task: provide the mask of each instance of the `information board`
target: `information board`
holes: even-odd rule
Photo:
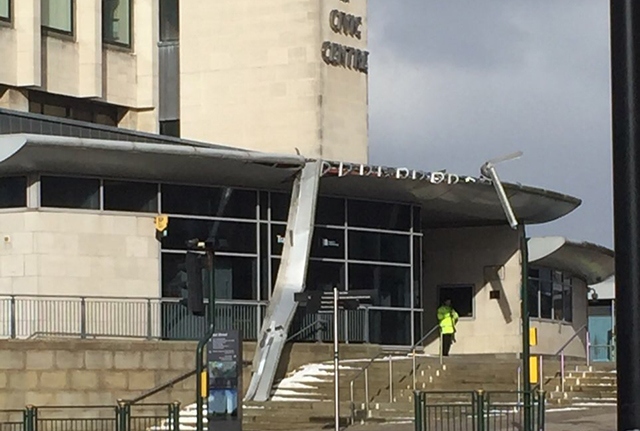
[[[242,431],[242,340],[238,331],[229,331],[227,332],[214,334],[208,344],[207,355],[208,388],[207,409],[208,431]]]

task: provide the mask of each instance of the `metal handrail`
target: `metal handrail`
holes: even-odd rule
[[[574,332],[574,333],[562,346],[552,357],[560,356],[560,368],[561,388],[561,392],[565,393],[565,356],[564,352],[571,342],[576,338],[585,330],[586,336],[586,356],[587,366],[590,366],[590,344],[588,327],[587,323]]]
[[[287,338],[286,342],[290,342],[291,341],[296,337],[309,329],[315,326],[319,323],[324,324],[325,328],[319,328],[314,331],[314,333],[319,331],[326,330],[326,322],[325,322],[321,319],[316,319],[315,321],[310,324],[307,325],[292,335]]]
[[[143,400],[148,398],[164,390],[172,387],[176,384],[181,382],[187,379],[196,374],[197,370],[193,369],[174,378],[167,382],[149,390],[137,397],[133,399],[124,401],[130,404],[136,404]]]
[[[395,351],[382,351],[371,357],[355,376],[351,378],[349,382],[350,392],[350,403],[352,411],[352,423],[355,419],[354,383],[360,376],[364,374],[365,386],[365,411],[368,415],[369,409],[369,384],[368,371],[371,365],[379,358],[385,356],[389,356],[389,403],[393,402],[393,360],[392,356]],[[405,353],[405,357],[411,355],[412,359],[413,388],[415,391],[416,379],[416,350],[419,346],[423,348],[422,343],[437,330],[439,329],[439,325],[436,325],[409,348],[409,353]],[[442,350],[440,347],[440,364],[442,364]]]

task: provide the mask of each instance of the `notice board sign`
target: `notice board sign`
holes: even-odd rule
[[[208,431],[242,431],[242,341],[239,332],[234,330],[214,334],[208,343],[207,356],[208,388],[207,409]]]

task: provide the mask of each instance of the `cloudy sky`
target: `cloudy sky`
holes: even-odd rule
[[[522,159],[499,165],[498,171],[504,180],[551,189],[582,198],[584,204],[565,219],[530,229],[532,235],[562,235],[575,240],[587,240],[609,246],[613,244],[612,214],[609,27],[608,0],[369,0],[370,108],[371,162],[394,166],[405,166],[427,170],[442,169],[461,174],[477,175],[481,164],[486,160],[519,150],[525,152]]]

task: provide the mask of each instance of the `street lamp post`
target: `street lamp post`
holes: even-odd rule
[[[530,368],[530,323],[528,301],[528,247],[525,226],[521,224],[521,232],[519,236],[519,248],[521,259],[521,320],[522,342],[522,372],[523,386],[524,416],[524,431],[532,431]],[[516,159],[522,157],[522,151],[514,153],[487,161],[481,168],[481,174],[485,177],[491,180],[508,222],[512,229],[518,229],[519,223],[514,213],[501,181],[495,168],[496,164],[507,161]]]
[[[640,63],[640,0],[610,0],[611,61],[612,105],[614,211],[616,294],[616,330],[618,338],[616,357],[617,365],[617,387],[618,431],[640,430],[640,331],[640,143]]]

